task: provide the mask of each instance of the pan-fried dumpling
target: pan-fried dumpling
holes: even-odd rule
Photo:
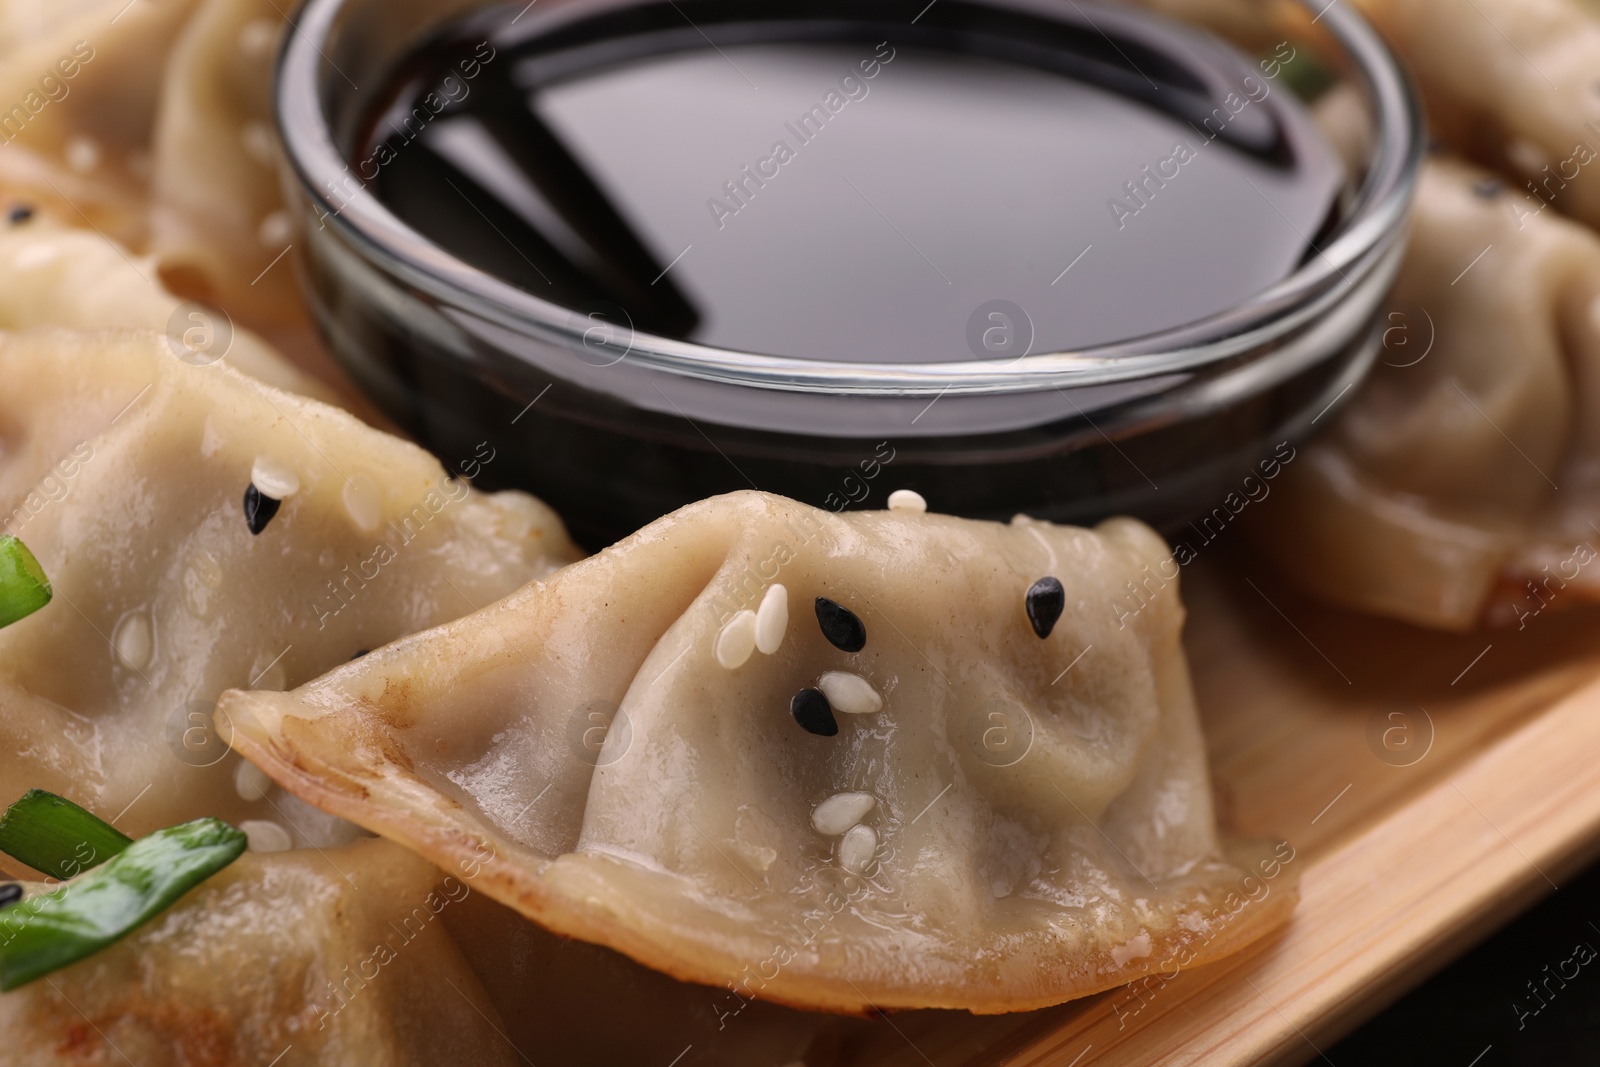
[[[197,0],[51,0],[0,0],[0,117],[5,147],[0,153],[0,184],[54,207],[61,218],[92,225],[125,244],[140,248],[148,237],[148,189],[151,165],[150,146],[167,57]],[[189,162],[204,169],[204,155]]]
[[[186,295],[207,297],[253,321],[274,321],[301,314],[292,263],[283,254],[292,240],[291,220],[282,203],[278,170],[280,151],[273,128],[273,61],[293,5],[276,0],[203,0],[175,45],[167,67],[152,148],[152,250],[166,274]]]
[[[1565,586],[1600,597],[1600,568],[1592,567],[1600,522],[1600,237],[1552,212],[1518,222],[1505,201],[1519,196],[1462,164],[1429,164],[1415,200],[1410,249],[1398,280],[1382,361],[1327,434],[1299,454],[1254,528],[1258,545],[1281,561],[1284,572],[1327,600],[1433,627],[1464,630],[1488,615],[1507,622],[1540,610]]]
[[[372,1067],[537,1064],[555,1067],[594,1067],[675,1062],[678,1067],[789,1067],[799,1061],[821,1065],[851,1021],[736,1000],[730,995],[676,982],[600,947],[556,937],[473,890],[475,865],[445,873],[394,843],[369,838],[344,848],[247,854],[123,942],[0,998],[0,1067],[63,1067],[122,1062],[113,1045],[140,1067],[195,1067],[199,1064],[267,1066],[291,1045],[280,1063],[311,1067]]]
[[[417,447],[367,427],[343,411],[261,385],[221,364],[193,367],[174,356],[166,337],[147,334],[51,332],[0,336],[0,528],[23,538],[52,580],[56,598],[46,608],[0,631],[0,797],[37,787],[71,795],[108,820],[128,808],[118,827],[135,834],[201,815],[281,821],[297,842],[315,841],[320,831],[308,812],[267,793],[267,780],[238,765],[209,731],[212,701],[227,687],[294,685],[400,636],[460,616],[577,556],[555,515],[525,493],[477,494]],[[469,477],[494,461],[492,444],[452,465]]]
[[[187,305],[163,288],[154,259],[135,256],[94,231],[59,226],[40,216],[0,227],[0,329],[14,330],[56,325],[75,329],[124,328],[174,333],[173,349],[192,362],[208,362],[217,357],[264,383],[329,402],[339,402],[338,394],[320,381],[294,367],[256,335],[213,310]]]
[[[1360,4],[1406,61],[1424,96],[1432,130],[1473,159],[1516,176],[1529,198],[1505,199],[1500,210],[1522,216],[1538,214],[1547,206],[1600,227],[1600,94],[1595,90],[1600,71],[1600,12],[1575,0],[1365,0]]]
[[[133,1063],[145,1067],[190,1067],[197,1064],[293,1064],[305,1067],[436,1067],[441,1064],[510,1065],[523,1062],[500,1034],[498,1013],[446,930],[442,919],[469,899],[470,887],[460,876],[446,876],[417,856],[387,842],[368,840],[340,849],[245,855],[125,940],[22,989],[0,995],[0,1067]]]
[[[609,945],[667,974],[797,1006],[858,1012],[873,1006],[1024,1010],[1114,986],[1163,967],[1218,956],[1259,936],[1289,913],[1294,879],[1273,856],[1231,861],[1218,849],[1201,738],[1179,637],[1183,615],[1168,547],[1147,527],[1122,519],[1089,531],[1020,520],[1008,526],[903,511],[832,514],[750,491],[694,504],[468,618],[393,644],[291,693],[227,693],[218,707],[237,749],[303,800],[414,848],[443,867],[482,856],[477,888],[559,933]]]
[[[845,1062],[837,1053],[840,1041],[885,1024],[877,1020],[853,1020],[741,999],[730,992],[676,981],[604,947],[554,935],[477,891],[441,913],[444,923],[500,1013],[507,1039],[542,1067],[612,1067],[642,1065],[685,1067],[824,1067]],[[478,869],[469,862],[460,880],[475,887],[465,875]]]
[[[262,326],[303,319],[289,262],[279,259],[293,238],[277,185],[278,148],[272,130],[271,93],[273,57],[292,4],[263,0],[85,0],[74,3],[0,0],[0,99],[15,105],[1,119],[0,187],[45,207],[66,223],[91,226],[153,259],[165,284],[184,297],[220,303],[243,321]]]

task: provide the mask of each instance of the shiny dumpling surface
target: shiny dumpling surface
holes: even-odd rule
[[[1600,67],[1600,8],[1585,0],[1386,0],[1359,0],[1362,9],[1382,30],[1420,86],[1433,132],[1472,158],[1516,177],[1513,187],[1527,199],[1515,202],[1518,213],[1533,214],[1546,207],[1600,227],[1600,97],[1594,86]]]
[[[1115,986],[1188,955],[1210,959],[1258,936],[1288,914],[1294,877],[1281,875],[1261,902],[1233,911],[1250,872],[1223,857],[1214,828],[1203,748],[1179,637],[1183,615],[1168,549],[1150,529],[1123,519],[1089,530],[1020,521],[1007,525],[901,512],[828,513],[753,491],[696,503],[474,615],[394,644],[291,693],[227,693],[221,702],[237,748],[302,799],[414,848],[444,866],[488,852],[478,887],[557,932],[607,944],[669,974],[799,1006],[861,1012],[871,1006],[1022,1010]],[[1062,582],[1062,612],[1045,640],[1035,635],[1024,594],[1047,575]],[[797,692],[819,686],[834,696],[835,735],[804,730],[791,710]],[[829,639],[813,606],[821,596],[852,612],[866,640],[835,611]],[[783,585],[788,607],[780,641],[767,601]],[[1128,582],[1148,583],[1144,609],[1129,610]],[[765,652],[739,636],[752,609]]]
[[[370,839],[337,850],[247,854],[121,942],[23,988],[0,995],[0,1067],[133,1063],[146,1067],[289,1063],[319,1067],[435,1067],[440,1064],[509,1065],[523,1062],[499,1032],[497,1012],[445,928],[445,917],[470,899],[471,886],[394,844]]]
[[[174,46],[167,65],[151,143],[151,251],[168,273],[248,319],[271,321],[296,314],[300,300],[292,263],[284,254],[294,239],[290,216],[283,205],[280,180],[281,152],[273,125],[273,63],[296,6],[276,0],[202,0]],[[206,167],[195,167],[195,159],[206,159]]]
[[[301,317],[291,265],[279,259],[293,239],[277,183],[278,147],[271,126],[272,62],[290,13],[299,5],[265,0],[122,0],[0,0],[0,98],[7,102],[6,151],[0,154],[0,188],[45,206],[73,226],[85,223],[139,252],[152,254],[163,275],[181,294],[217,302],[258,326]]]
[[[1320,596],[1349,606],[1439,628],[1466,629],[1486,618],[1512,621],[1569,584],[1600,595],[1600,571],[1593,567],[1600,502],[1600,236],[1552,211],[1522,219],[1523,199],[1473,168],[1437,160],[1426,167],[1415,202],[1409,249],[1394,292],[1381,361],[1327,434],[1302,450],[1253,528],[1260,547],[1280,560],[1284,572]]]
[[[172,335],[171,352],[200,365],[221,359],[263,383],[329,402],[340,402],[336,391],[295,367],[253,332],[234,323],[225,312],[182,301],[163,287],[156,258],[135,255],[103,235],[88,230],[64,227],[40,215],[26,220],[0,224],[0,329],[16,330],[47,326],[81,329],[122,328],[163,332]]]
[[[127,811],[118,827],[135,834],[200,815],[283,820],[301,844],[318,837],[306,811],[259,792],[211,730],[211,704],[227,687],[295,685],[397,637],[468,613],[577,556],[554,513],[524,493],[479,494],[416,446],[369,428],[341,410],[265,386],[221,364],[196,367],[181,361],[158,334],[49,332],[0,335],[0,531],[18,535],[38,557],[55,588],[53,602],[0,632],[0,794],[8,798],[37,787],[72,796],[106,819]],[[277,512],[252,534],[244,499],[255,482],[282,496]],[[470,476],[494,458],[488,445],[455,465]]]

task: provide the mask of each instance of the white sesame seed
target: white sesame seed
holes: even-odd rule
[[[840,840],[837,850],[838,864],[849,872],[855,874],[861,873],[871,861],[877,849],[877,834],[870,826],[856,825],[846,832]]]
[[[224,443],[222,436],[217,430],[209,413],[204,419],[200,448],[201,453],[204,458],[210,458],[220,451]]]
[[[720,632],[715,642],[715,654],[718,661],[724,668],[732,670],[741,666],[749,659],[755,648],[757,624],[756,612],[745,610],[733,616]]]
[[[495,493],[490,499],[501,536],[519,543],[537,536],[547,517],[542,505],[529,495],[512,490]]]
[[[876,801],[872,794],[860,792],[843,792],[834,795],[817,805],[811,816],[812,825],[819,833],[829,836],[839,836],[860,822],[874,808]]]
[[[241,760],[235,771],[234,782],[236,790],[241,799],[248,801],[258,801],[265,797],[271,789],[273,783],[266,773],[247,761]]]
[[[379,529],[381,522],[381,499],[379,490],[374,480],[364,474],[356,474],[345,482],[342,492],[342,498],[345,509],[352,522],[363,532],[372,533]]]
[[[1511,140],[1506,149],[1508,159],[1514,166],[1530,174],[1537,174],[1549,161],[1547,155],[1539,145],[1527,139],[1518,137]]]
[[[253,852],[279,852],[291,849],[293,842],[289,832],[276,822],[265,820],[244,820],[238,826],[247,836],[249,850]]]
[[[42,242],[26,246],[12,258],[12,265],[19,270],[30,270],[49,265],[60,258],[60,249],[53,243]]]
[[[259,164],[266,165],[273,163],[275,145],[271,131],[267,124],[258,120],[246,121],[241,130],[241,142],[247,155]]]
[[[113,645],[118,659],[126,666],[136,670],[142,669],[149,663],[153,650],[153,637],[148,619],[143,612],[133,612],[125,617],[117,626],[113,636]]]
[[[256,657],[252,664],[247,681],[241,683],[241,687],[260,691],[283,692],[287,687],[287,677],[282,655],[264,651]]]
[[[924,497],[915,491],[907,489],[899,489],[890,494],[887,501],[888,510],[920,513],[927,512],[927,503]]]
[[[253,59],[259,59],[270,55],[280,27],[269,18],[251,20],[241,28],[238,40],[240,50]]]
[[[287,243],[293,235],[293,222],[288,212],[280,209],[269,214],[263,218],[258,228],[257,236],[260,243],[267,248],[277,248]]]
[[[101,149],[94,139],[84,135],[71,137],[66,144],[64,152],[66,161],[71,169],[80,173],[87,173],[94,170],[101,162]]]
[[[831,671],[823,674],[818,682],[818,686],[836,712],[847,714],[870,714],[880,711],[884,701],[869,681],[859,675],[847,672]]]
[[[777,651],[783,641],[788,621],[788,595],[785,585],[775,583],[765,593],[756,614],[755,645],[762,653],[769,655]]]
[[[261,455],[256,457],[251,471],[251,481],[263,495],[279,500],[285,499],[299,490],[301,484],[298,475],[287,465],[269,456]]]

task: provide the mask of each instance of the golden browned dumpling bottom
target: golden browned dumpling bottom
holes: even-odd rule
[[[802,1007],[854,1012],[875,1008],[942,1007],[993,1013],[1039,1007],[1214,958],[1257,938],[1285,919],[1296,897],[1289,849],[1230,859],[1217,843],[1202,743],[1179,636],[1183,612],[1167,546],[1142,524],[1118,519],[1090,531],[1022,520],[1006,525],[900,511],[830,514],[762,493],[740,493],[692,505],[476,614],[392,644],[290,693],[229,692],[220,705],[238,749],[301,798],[402,843],[556,932],[612,946],[668,974]]]
[[[450,915],[463,909],[471,890],[458,878],[444,878],[426,861],[393,844],[371,839],[338,849],[247,855],[127,939],[48,978],[0,996],[0,1067],[133,1063],[143,1067],[288,1063],[396,1067],[472,1064],[478,1067],[511,1067],[522,1062],[503,1037],[490,1000],[444,926]]]

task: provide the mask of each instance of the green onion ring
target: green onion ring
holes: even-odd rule
[[[5,627],[31,614],[48,604],[52,596],[51,585],[38,561],[20,540],[10,535],[0,535],[0,627]]]
[[[234,861],[247,849],[246,834],[216,818],[204,818],[156,832],[136,841],[109,861],[44,895],[28,898],[0,909],[0,990],[10,991],[93,954],[124,937],[177,901],[184,893]]]

